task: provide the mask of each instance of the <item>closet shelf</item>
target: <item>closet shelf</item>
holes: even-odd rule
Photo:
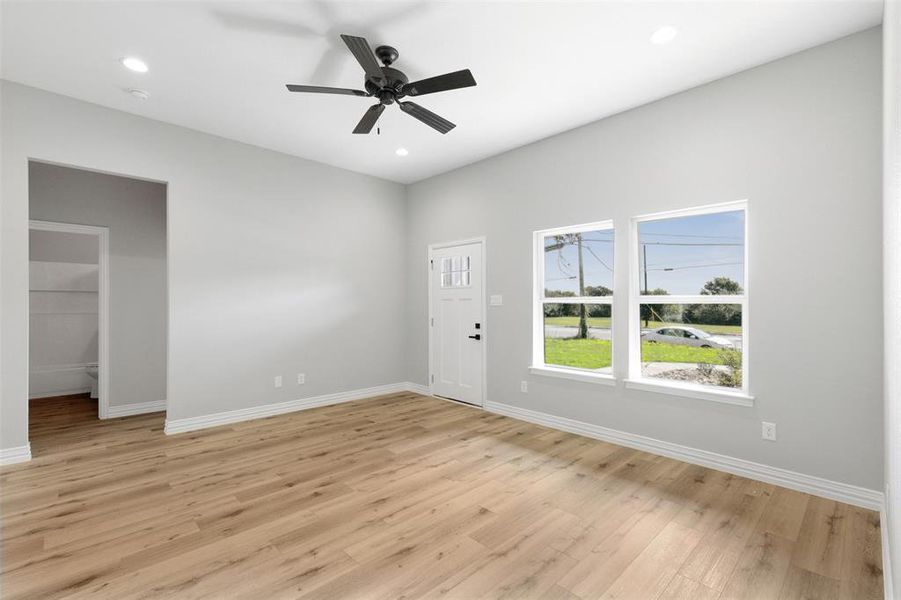
[[[90,290],[68,289],[33,289],[29,292],[51,292],[74,293],[98,293],[98,290]]]
[[[99,312],[84,312],[62,311],[30,311],[30,316],[49,315],[83,315],[98,316]]]

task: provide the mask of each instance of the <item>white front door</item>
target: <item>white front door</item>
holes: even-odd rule
[[[484,326],[482,280],[483,262],[483,248],[481,242],[432,248],[430,260],[431,278],[430,334],[432,358],[431,390],[433,394],[480,406],[483,406],[483,359],[485,331]]]

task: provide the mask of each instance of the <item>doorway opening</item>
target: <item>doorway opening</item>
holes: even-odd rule
[[[32,220],[29,224],[29,400],[71,396],[83,396],[96,401],[98,418],[107,418],[108,410],[109,245],[107,228],[103,227],[46,221]]]
[[[167,231],[167,185],[162,183],[30,160],[28,165],[29,221],[29,431],[33,453],[63,440],[65,425],[84,419],[108,419],[166,410],[167,394],[168,300]]]

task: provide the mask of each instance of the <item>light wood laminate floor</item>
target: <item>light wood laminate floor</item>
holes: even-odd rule
[[[2,468],[2,598],[256,598],[555,598],[559,599],[634,598],[870,599],[882,597],[880,530],[877,513],[704,468],[534,425],[444,401],[411,394],[400,394],[165,437],[163,413],[98,422],[93,401],[73,397],[34,401],[31,405],[32,462]]]

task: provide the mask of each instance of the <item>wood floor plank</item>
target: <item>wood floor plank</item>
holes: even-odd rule
[[[796,566],[790,565],[785,582],[779,596],[779,600],[838,600],[840,591],[840,581],[820,575]]]
[[[617,530],[603,541],[579,562],[577,566],[561,578],[560,584],[582,598],[594,598],[603,594],[632,562],[668,524],[679,510],[680,505],[657,498],[653,498],[640,509],[623,522]]]
[[[33,461],[0,469],[0,588],[7,599],[103,598],[252,599],[342,598],[403,599],[539,598],[564,600],[672,598],[809,598],[869,600],[882,597],[880,522],[876,513],[705,468],[515,420],[443,400],[402,393],[171,436],[163,435],[163,413],[99,421],[95,402],[83,395],[32,401],[30,412]]]
[[[843,539],[846,533],[849,507],[838,502],[820,498],[812,497],[809,501],[792,557],[792,564],[811,572],[836,580],[840,579],[843,568],[844,546]]]
[[[715,527],[709,528],[704,535],[703,543],[699,544],[680,570],[682,574],[714,589],[723,590],[741,559],[747,541],[751,536],[771,496],[773,486],[762,486],[755,482],[746,481],[737,491],[732,500],[711,514],[719,517]]]
[[[776,598],[782,589],[790,563],[793,542],[766,531],[758,531],[749,539],[725,588],[720,596],[721,600],[755,600],[761,598]]]
[[[700,583],[687,578],[677,573],[671,580],[667,587],[659,597],[659,600],[716,600],[721,596],[719,592]]]
[[[883,594],[882,583],[883,573],[880,523],[879,514],[855,507],[848,507],[848,521],[845,532],[843,552],[842,575],[840,579],[840,598],[850,600],[854,599],[865,600],[881,598]]]
[[[775,488],[758,525],[759,530],[768,532],[787,540],[796,541],[808,506],[809,495],[799,492],[782,488]]]
[[[629,565],[605,592],[602,598],[608,600],[634,598],[656,599],[667,589],[670,582],[689,555],[701,540],[702,536],[699,532],[680,524],[671,521]]]

